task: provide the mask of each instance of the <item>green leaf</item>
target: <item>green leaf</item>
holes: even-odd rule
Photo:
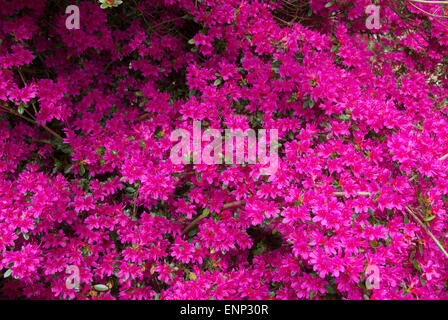
[[[18,109],[18,113],[21,114],[25,113],[24,112],[24,106],[25,106],[23,102],[19,105]]]
[[[197,279],[197,277],[195,273],[191,272],[190,271],[189,277],[190,279],[196,281]]]
[[[330,294],[337,294],[337,290],[332,286],[328,285],[326,285],[324,286],[327,293]]]
[[[189,237],[194,237],[192,236],[196,235],[196,230],[191,230],[188,234]]]
[[[94,289],[101,292],[107,291],[110,289],[105,285],[101,284],[97,284],[92,287],[96,288]]]
[[[326,9],[327,8],[331,7],[334,3],[334,1],[332,1],[325,4]]]
[[[82,177],[85,173],[85,167],[82,165],[80,165],[79,168],[79,173]]]
[[[422,286],[425,286],[425,279],[422,277],[420,277],[420,279]]]
[[[105,147],[100,147],[96,150],[96,154],[100,155],[104,155],[105,149],[106,151]]]
[[[310,102],[308,101],[310,100],[306,100],[305,102],[304,100],[303,107],[304,108],[306,109]]]
[[[416,270],[420,271],[421,269],[420,267],[415,259],[411,259],[411,262]]]
[[[4,274],[4,278],[8,278],[12,273],[12,270],[10,269],[8,269]]]
[[[213,84],[215,86],[219,86],[217,85],[221,84],[222,80],[219,78],[215,80]]]
[[[209,215],[210,211],[210,209],[209,208],[205,208],[203,211],[202,216],[207,217]]]

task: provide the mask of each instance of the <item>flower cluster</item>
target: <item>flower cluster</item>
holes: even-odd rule
[[[382,4],[380,29],[367,30],[365,9],[371,0],[299,0],[295,9],[289,2],[265,0],[191,0],[79,1],[80,29],[67,29],[65,8],[72,3],[58,0],[3,0],[0,13],[0,298],[42,299],[448,299],[448,202],[448,133],[447,98],[448,36],[444,22],[403,1],[400,10],[422,28],[414,29],[397,14],[397,8]],[[279,146],[278,169],[274,175],[262,175],[263,165],[172,163],[169,156],[174,144],[169,135],[180,128],[193,132],[193,121],[200,121],[205,128],[278,130]],[[80,287],[67,286],[67,268],[75,266]],[[437,9],[434,4],[423,4],[425,11]],[[373,286],[370,270],[375,270],[377,278]]]

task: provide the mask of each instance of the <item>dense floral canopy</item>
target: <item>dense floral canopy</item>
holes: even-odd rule
[[[255,0],[136,0],[115,1],[3,0],[0,11],[0,298],[77,299],[447,299],[448,193],[448,125],[447,104],[448,26],[444,6],[407,1],[379,1],[381,24],[379,29],[366,28],[368,0]],[[278,129],[279,141],[279,165],[275,176],[260,175],[261,165],[227,164],[174,164],[170,161],[171,133],[177,128],[191,129],[194,120],[209,128]],[[80,29],[66,29],[66,6],[77,5],[80,13]],[[67,287],[68,267],[79,268],[79,287]],[[378,286],[368,286],[372,269],[378,277]]]

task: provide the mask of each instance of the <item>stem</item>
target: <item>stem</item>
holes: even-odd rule
[[[420,3],[427,4],[448,4],[448,1],[441,1],[433,0],[435,1],[425,0],[409,0],[407,1]]]
[[[439,161],[442,161],[446,159],[447,157],[448,159],[448,154],[446,154],[440,158],[439,157]]]
[[[47,144],[52,145],[52,142],[48,140],[42,139],[35,139],[30,137],[26,137],[29,142],[35,142]]]
[[[444,247],[442,245],[437,239],[431,232],[427,227],[417,216],[409,207],[407,207],[405,208],[408,213],[412,215],[412,216],[416,221],[426,232],[435,243],[436,245],[444,255],[448,258],[448,254]]]
[[[224,210],[230,208],[230,207],[239,206],[245,204],[243,201],[236,201],[232,202],[224,204],[222,209]]]
[[[373,194],[370,192],[361,192],[363,191],[357,193],[358,196],[369,196]],[[333,192],[333,195],[336,196],[344,196],[344,192]]]
[[[155,28],[164,24],[179,20],[184,19],[183,17],[174,17],[176,18],[169,19],[167,20],[152,26],[149,26],[154,29]]]
[[[61,140],[63,140],[62,136],[61,136],[53,130],[48,127],[44,125],[41,125],[45,130],[54,136]],[[25,78],[20,68],[17,68],[19,75],[22,81],[25,86],[27,85]],[[20,116],[25,119],[26,119],[31,122],[36,124],[39,125],[39,123],[35,120],[28,119],[22,116],[18,113],[12,113],[19,116]],[[33,102],[31,102],[31,104],[35,113],[36,115],[37,113],[37,109],[35,106]],[[11,111],[8,107],[7,109]]]
[[[358,196],[369,196],[373,194],[370,192],[364,192],[362,191],[357,193]],[[344,192],[334,192],[333,195],[338,196],[344,196]],[[442,161],[448,158],[448,154],[446,154],[437,160]],[[411,182],[412,181],[418,177],[418,175],[415,175],[410,178]],[[447,2],[448,4],[448,1]]]
[[[35,123],[35,121],[34,120],[27,117],[18,113],[13,110],[8,108],[7,106],[3,105],[1,110],[10,114],[15,115],[24,119],[31,123]]]
[[[193,228],[203,219],[209,215],[200,214],[197,218],[196,218],[183,230],[181,234],[183,235],[186,234]],[[227,203],[223,205],[222,210],[228,209],[228,208],[236,206],[242,205],[245,203],[242,201],[236,201],[228,203]]]
[[[151,115],[148,113],[146,113],[140,116],[136,119],[135,120],[134,122],[138,122],[146,119]]]
[[[22,115],[15,111],[11,109],[10,109],[5,105],[3,105],[1,110],[6,112],[24,119],[31,123],[39,125],[39,123],[35,120],[29,118],[23,115]],[[63,138],[57,133],[55,131],[44,125],[41,126],[51,134],[61,140],[63,140]]]

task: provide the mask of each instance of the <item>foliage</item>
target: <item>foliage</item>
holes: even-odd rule
[[[367,0],[253,1],[227,0],[138,0],[110,3],[94,1],[76,1],[81,13],[80,30],[65,28],[65,7],[74,3],[56,0],[4,0],[0,8],[0,249],[1,297],[15,298],[66,299],[447,299],[447,259],[428,232],[446,248],[448,176],[444,155],[448,153],[446,69],[448,34],[437,19],[401,1],[401,7],[381,5],[381,29],[369,31],[365,25]],[[281,145],[279,167],[275,176],[260,176],[260,165],[173,165],[169,159],[172,131],[178,128],[191,129],[193,120],[203,121],[211,128],[278,128]],[[80,288],[66,287],[68,265],[80,268]],[[378,268],[380,279],[379,288],[366,288],[367,268]],[[423,228],[406,209],[413,211],[427,228]]]

